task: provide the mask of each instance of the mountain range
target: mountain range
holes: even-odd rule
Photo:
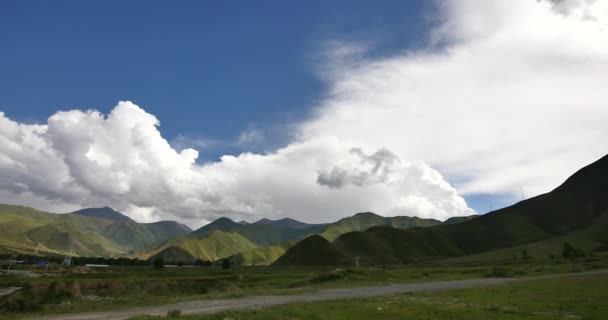
[[[152,223],[138,223],[110,208],[94,208],[81,210],[66,214],[57,214],[40,211],[28,207],[9,205],[0,205],[0,246],[4,252],[51,254],[63,255],[72,252],[77,255],[86,256],[105,256],[109,257],[126,256],[131,252],[171,238],[183,236],[193,231],[188,227],[173,221],[163,221]]]
[[[545,248],[544,253],[551,250],[555,253],[559,253],[560,247],[564,242],[584,243],[588,250],[607,250],[608,244],[608,155],[573,174],[561,185],[552,191],[499,210],[468,220],[453,224],[448,220],[444,224],[422,228],[400,229],[387,226],[375,226],[366,230],[344,233],[331,242],[316,236],[306,238],[286,251],[284,255],[274,263],[278,265],[351,264],[357,256],[361,263],[369,265],[386,264],[401,264],[424,260],[450,258],[478,254],[513,247]],[[313,252],[322,252],[325,256],[321,258]]]
[[[138,223],[110,207],[82,209],[68,214],[52,214],[21,206],[0,205],[0,253],[12,252],[62,255],[71,252],[83,256],[122,256],[149,259],[161,258],[169,262],[193,262],[197,260],[213,261],[229,259],[238,264],[251,265],[349,265],[357,257],[362,265],[400,264],[426,260],[502,254],[507,254],[511,248],[525,248],[543,254],[550,250],[558,251],[563,242],[568,241],[579,245],[588,250],[608,249],[608,188],[605,183],[608,179],[608,155],[594,163],[578,171],[557,188],[547,193],[480,216],[453,217],[443,222],[437,220],[403,216],[385,217],[369,212],[363,212],[328,224],[309,224],[288,218],[278,220],[262,219],[252,223],[238,222],[222,217],[194,231],[176,222]]]

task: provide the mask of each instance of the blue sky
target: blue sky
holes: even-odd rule
[[[300,119],[307,116],[310,108],[324,93],[324,85],[315,74],[322,46],[335,39],[374,43],[374,54],[386,54],[416,44],[424,39],[428,23],[428,1],[311,1],[296,3],[273,1],[231,1],[222,3],[205,1],[180,1],[178,5],[169,5],[163,1],[110,1],[88,2],[66,1],[35,1],[30,2],[4,2],[0,11],[0,27],[2,75],[0,79],[0,107],[9,117],[24,122],[43,122],[57,110],[94,108],[106,113],[120,100],[134,101],[161,120],[163,136],[171,140],[181,135],[191,138],[225,141],[236,139],[242,131]],[[214,159],[226,152],[237,152],[220,143],[201,154],[201,159]],[[280,144],[283,137],[275,137],[267,144]]]
[[[92,2],[60,1],[4,2],[0,11],[1,68],[0,85],[0,108],[11,119],[26,123],[42,123],[58,110],[93,109],[108,113],[119,100],[132,100],[160,119],[162,136],[177,144],[181,139],[200,150],[199,162],[214,161],[224,154],[237,154],[243,151],[265,152],[285,143],[289,138],[278,126],[308,117],[312,106],[327,93],[318,73],[323,47],[333,40],[367,43],[374,48],[366,53],[372,56],[387,55],[424,44],[433,23],[431,1],[348,1],[292,2],[270,1],[232,1],[226,2],[182,1],[176,6],[163,1],[114,1]],[[473,195],[467,198],[473,208],[483,213],[494,201],[499,208],[509,201],[489,195]],[[247,145],[234,143],[241,133],[251,129],[265,132],[264,141]]]
[[[465,0],[401,1],[229,1],[225,2],[183,1],[172,3],[157,1],[17,1],[0,3],[0,173],[0,202],[18,203],[61,212],[88,206],[113,206],[139,221],[170,219],[198,225],[221,215],[248,220],[289,216],[313,223],[336,219],[361,211],[374,211],[386,215],[409,214],[442,219],[455,214],[483,213],[550,190],[578,169],[604,155],[607,114],[605,93],[608,17],[602,3],[567,1],[555,4],[525,0],[472,2]],[[152,115],[161,121],[158,129]],[[96,109],[104,116],[86,111]]]

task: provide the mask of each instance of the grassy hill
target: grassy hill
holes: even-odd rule
[[[213,231],[217,230],[227,232],[229,232],[238,227],[242,225],[228,218],[222,217],[194,231],[187,235],[187,237],[192,238],[201,239],[209,235]]]
[[[127,216],[111,208],[107,207],[103,207],[101,208],[87,208],[79,210],[72,212],[72,214],[90,217],[101,218],[114,221],[123,222],[135,222]]]
[[[334,240],[339,236],[345,233],[355,231],[362,231],[374,226],[389,226],[401,229],[406,229],[416,227],[427,227],[442,224],[438,220],[404,216],[390,217],[385,217],[369,212],[362,213],[359,213],[351,217],[344,218],[327,226],[324,231],[319,234],[332,242]]]
[[[276,261],[279,257],[283,255],[290,247],[294,245],[298,241],[292,240],[267,247],[263,247],[255,249],[232,256],[230,259],[234,264],[241,265],[269,265]]]
[[[136,248],[142,248],[158,242],[173,238],[182,236],[192,231],[189,228],[174,221],[164,221],[152,223],[141,224],[131,221],[126,221],[121,223],[114,223],[103,229],[101,233],[104,237],[108,238],[121,245]]]
[[[608,155],[574,174],[560,186],[551,192],[518,203],[512,206],[460,223],[439,225],[426,228],[398,229],[388,226],[376,226],[361,232],[345,233],[337,238],[331,246],[343,256],[351,257],[360,256],[363,264],[381,264],[406,263],[421,260],[447,258],[474,254],[533,243],[557,237],[565,237],[574,235],[604,245],[608,244],[607,226],[608,222],[605,216],[608,212],[608,172]],[[292,261],[301,261],[305,258],[298,258],[297,245],[288,250]],[[301,256],[308,256],[312,248],[304,248]],[[327,250],[325,242],[320,249]]]
[[[249,251],[257,248],[258,246],[241,235],[237,233],[214,230],[203,239],[183,238],[170,240],[163,243],[143,252],[139,257],[143,259],[154,259],[161,258],[169,262],[175,262],[179,261],[192,262],[198,259],[208,261],[213,261],[232,256],[239,253]]]
[[[290,248],[278,259],[274,263],[274,265],[285,266],[303,266],[326,265],[337,265],[349,263],[349,257],[340,251],[325,238],[319,235],[312,235],[300,241]]]
[[[227,218],[222,217],[194,231],[187,236],[188,238],[203,239],[209,235],[212,231],[222,231],[226,232],[237,233],[259,246],[271,246],[280,243],[292,240],[298,240],[312,234],[320,232],[324,227],[324,225],[313,225],[307,224],[291,219],[272,220],[264,219],[252,224],[243,224],[235,222]]]
[[[163,222],[148,224],[139,224],[130,220],[119,219],[120,221],[110,219],[100,218],[85,214],[57,214],[45,212],[22,206],[0,205],[0,246],[11,252],[24,253],[57,254],[65,254],[73,250],[77,255],[86,256],[121,256],[132,250],[151,245],[153,243],[175,237],[182,236],[192,231],[186,227],[173,222]]]
[[[264,218],[254,223],[254,224],[263,225],[269,225],[276,228],[281,229],[303,229],[312,227],[316,226],[320,226],[320,224],[311,224],[305,223],[289,218],[285,218],[277,220],[272,220]]]
[[[239,234],[257,246],[255,249],[243,248],[238,249],[232,248],[235,253],[231,258],[236,264],[253,265],[267,265],[272,263],[297,241],[303,239],[310,235],[319,234],[327,239],[333,240],[340,235],[355,230],[364,230],[372,226],[385,225],[403,228],[437,225],[442,222],[431,219],[423,219],[415,217],[383,217],[369,212],[357,214],[330,224],[307,224],[288,218],[277,220],[262,219],[254,223],[248,224],[237,223],[227,218],[220,218],[187,235],[186,238],[204,240],[214,231],[219,231]],[[182,258],[188,258],[188,255],[183,253],[183,249],[176,248],[171,250],[167,257],[172,259],[178,256]],[[151,257],[156,255],[158,248],[148,248],[149,252],[140,253],[140,257]],[[209,256],[195,254],[189,259],[181,260],[188,261],[193,258],[197,259],[208,260]],[[172,243],[177,246],[181,246],[181,242],[169,242],[165,249],[167,249]],[[193,253],[186,250],[187,253]]]

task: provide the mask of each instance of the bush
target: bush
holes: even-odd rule
[[[508,277],[510,273],[509,272],[506,268],[498,267],[494,267],[490,273],[485,276],[488,277]]]
[[[168,310],[167,317],[170,318],[175,318],[180,317],[182,313],[181,310],[170,310],[169,312]]]
[[[225,269],[229,269],[231,266],[231,261],[228,259],[224,259],[222,262],[222,268]]]
[[[578,258],[584,257],[585,255],[584,251],[582,249],[573,247],[569,242],[565,242],[563,246],[562,252],[562,256],[566,259],[572,260]]]
[[[154,267],[159,269],[164,267],[165,264],[163,259],[162,258],[158,258],[156,259],[155,259],[153,263]]]

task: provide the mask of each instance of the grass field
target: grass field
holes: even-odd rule
[[[608,318],[608,275],[583,275],[570,277],[527,281],[499,286],[453,290],[430,293],[418,293],[366,299],[351,299],[309,303],[299,303],[261,309],[227,312],[211,315],[172,317],[176,319],[191,320],[263,320],[308,319],[327,320],[410,319],[422,320],[427,319],[447,319],[460,320],[483,319],[511,320],[528,319],[540,320],[573,319],[604,320]],[[143,320],[161,319],[164,317],[137,317],[132,319]]]
[[[226,270],[217,267],[203,268],[174,268],[154,269],[150,267],[114,267],[91,273],[64,273],[38,278],[24,278],[0,277],[0,287],[20,286],[25,288],[7,298],[0,298],[0,319],[14,319],[35,315],[101,311],[203,299],[231,298],[254,295],[271,295],[292,294],[328,288],[345,287],[356,287],[396,283],[407,283],[477,278],[489,276],[498,277],[516,277],[595,270],[608,268],[608,257],[600,255],[593,257],[572,262],[563,260],[535,259],[509,259],[480,263],[448,261],[441,261],[419,265],[377,268],[337,269],[314,267],[236,267]]]

